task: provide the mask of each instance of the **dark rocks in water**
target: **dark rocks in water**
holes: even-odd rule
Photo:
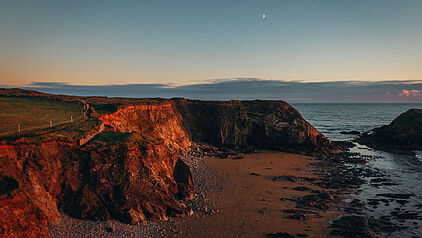
[[[376,194],[376,196],[387,197],[387,198],[402,199],[408,199],[413,196],[415,195],[411,194],[399,194],[387,193],[385,194]]]
[[[380,200],[378,199],[368,199],[368,205],[374,206],[378,206],[380,204]]]
[[[301,213],[297,212],[299,213],[295,213],[287,216],[286,218],[291,219],[303,221],[311,219],[310,218],[307,214]]]
[[[331,234],[334,235],[346,237],[376,237],[375,233],[391,233],[400,230],[400,227],[392,223],[387,219],[379,218],[381,219],[376,219],[372,217],[366,217],[354,215],[350,215],[346,216],[343,216],[338,219],[334,220],[330,228],[334,228]]]
[[[342,152],[336,155],[336,158],[340,159],[345,162],[347,163],[356,164],[363,164],[367,162],[366,158],[358,153],[354,153],[346,151],[342,151]]]
[[[333,145],[338,147],[343,150],[346,150],[355,146],[355,144],[353,142],[349,141],[331,141],[331,142]]]
[[[353,135],[360,135],[361,133],[361,132],[353,130],[351,131],[341,131],[340,134]]]
[[[329,208],[330,203],[334,200],[334,196],[327,192],[323,191],[320,192],[315,194],[313,194],[307,195],[296,200],[297,205],[296,206],[296,207],[301,208],[316,208],[321,210],[325,210]]]
[[[388,182],[391,180],[387,178],[373,178],[375,179],[371,179],[370,182],[373,183],[381,183]]]
[[[374,148],[389,151],[401,153],[407,150],[422,150],[422,109],[411,109],[406,112],[401,114],[388,125],[373,129],[372,133],[367,133],[360,136],[356,141]]]
[[[343,189],[352,187],[356,187],[363,183],[363,178],[359,178],[364,174],[361,170],[355,168],[351,169],[352,168],[341,167],[343,168],[337,168],[342,170],[338,171],[329,172],[324,175],[323,179],[319,182],[316,184],[325,188],[336,189]]]
[[[301,186],[302,187],[297,187],[293,188],[293,190],[300,191],[311,191],[313,190],[307,187]]]
[[[283,175],[279,176],[274,176],[272,179],[273,182],[280,181],[297,182],[303,183],[306,182],[311,183],[318,182],[316,178],[306,177],[300,177],[289,175]]]
[[[331,228],[335,228],[331,231],[331,235],[333,235],[347,237],[374,237],[373,233],[370,230],[367,223],[367,218],[360,216],[350,215],[352,216],[343,216],[340,218],[336,220],[335,219],[331,225]]]
[[[292,209],[286,209],[282,210],[284,213],[296,213],[300,210]]]
[[[394,211],[390,213],[394,219],[403,220],[415,220],[419,218],[419,214],[415,212],[411,212],[407,211],[403,212]]]
[[[295,237],[287,233],[283,232],[279,232],[277,233],[269,233],[265,235],[269,238],[293,238]]]
[[[347,205],[344,209],[345,212],[350,213],[361,214],[364,209],[365,209],[365,202],[361,201],[357,199],[355,199],[353,200],[347,204]]]
[[[367,220],[368,227],[374,232],[377,233],[393,233],[403,228],[401,227],[393,223],[386,217],[381,217],[378,219],[372,218],[374,217],[369,217]]]
[[[297,181],[297,177],[295,176],[289,176],[283,175],[281,176],[274,176],[272,179],[273,183],[275,181],[282,181],[295,182]]]
[[[402,200],[398,199],[394,201],[401,205],[403,205],[409,203],[409,201],[407,200]]]
[[[301,220],[307,220],[311,218],[311,217],[315,218],[319,217],[318,218],[322,217],[316,212],[314,211],[301,210],[295,209],[286,209],[281,211],[285,212],[283,213],[287,213],[289,214],[286,218],[290,219]]]

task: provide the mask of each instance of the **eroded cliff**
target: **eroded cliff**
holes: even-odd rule
[[[246,149],[250,147],[254,147],[299,153],[315,154],[328,152],[331,148],[330,143],[326,138],[303,118],[298,111],[283,101],[258,100],[250,101],[231,101],[225,102],[178,99],[175,104],[182,116],[184,125],[189,132],[192,140],[196,142],[205,143],[215,146],[236,149]]]
[[[186,148],[188,148],[191,144],[188,134],[182,124],[180,113],[176,109],[174,103],[167,101],[167,102],[156,104],[151,104],[131,105],[123,106],[113,113],[100,115],[101,120],[114,131],[125,132],[138,132],[163,139],[164,144],[175,150],[181,152]]]
[[[245,149],[256,147],[311,154],[324,153],[330,149],[330,143],[326,138],[302,118],[299,112],[283,101],[243,101],[215,102],[178,99],[171,100],[153,99],[113,99],[97,97],[78,98],[66,96],[66,100],[80,100],[87,104],[99,109],[100,115],[91,107],[87,120],[69,125],[2,139],[0,146],[0,185],[6,184],[9,178],[16,180],[18,186],[0,193],[0,224],[4,227],[0,231],[1,236],[12,236],[20,234],[47,236],[46,223],[56,221],[61,218],[60,210],[77,218],[98,220],[117,219],[126,223],[139,224],[148,220],[165,219],[169,216],[181,216],[191,213],[191,209],[186,202],[193,195],[192,174],[190,168],[180,159],[193,143],[204,143],[222,148]],[[10,209],[15,210],[18,218],[10,219]],[[49,99],[59,97],[48,95]]]

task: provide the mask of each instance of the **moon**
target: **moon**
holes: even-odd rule
[[[266,18],[266,14],[264,14],[266,13],[262,14],[262,19],[265,19]]]

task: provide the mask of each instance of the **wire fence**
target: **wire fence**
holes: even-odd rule
[[[17,135],[36,130],[40,130],[63,125],[80,121],[86,117],[83,113],[82,115],[76,118],[70,117],[70,120],[58,122],[50,121],[49,123],[37,126],[27,127],[22,127],[22,125],[21,124],[17,124],[15,130],[11,130],[4,132],[0,133],[0,137]]]
[[[16,125],[16,129],[0,133],[0,137],[12,136],[16,135],[20,135],[27,132],[45,129],[59,126],[80,121],[85,118],[87,118],[87,114],[90,107],[86,102],[81,100],[81,101],[84,106],[84,110],[81,116],[74,118],[71,115],[68,121],[54,122],[51,119],[49,123],[42,125],[30,127],[27,127],[23,128],[20,123]]]

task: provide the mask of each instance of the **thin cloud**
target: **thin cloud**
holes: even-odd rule
[[[397,95],[402,96],[411,97],[422,96],[422,90],[414,90],[416,89],[410,90],[406,90],[404,89]]]
[[[321,82],[287,81],[267,80],[256,78],[238,78],[234,79],[221,79],[211,80],[199,83],[179,86],[171,84],[137,84],[115,85],[100,85],[96,86],[88,85],[72,85],[61,82],[34,82],[27,86],[22,88],[35,90],[47,93],[87,96],[132,97],[160,97],[164,98],[181,97],[196,99],[212,100],[251,99],[280,99],[295,103],[317,103],[330,102],[347,103],[352,102],[361,103],[365,102],[378,103],[401,102],[417,102],[422,103],[422,81],[347,81]]]

